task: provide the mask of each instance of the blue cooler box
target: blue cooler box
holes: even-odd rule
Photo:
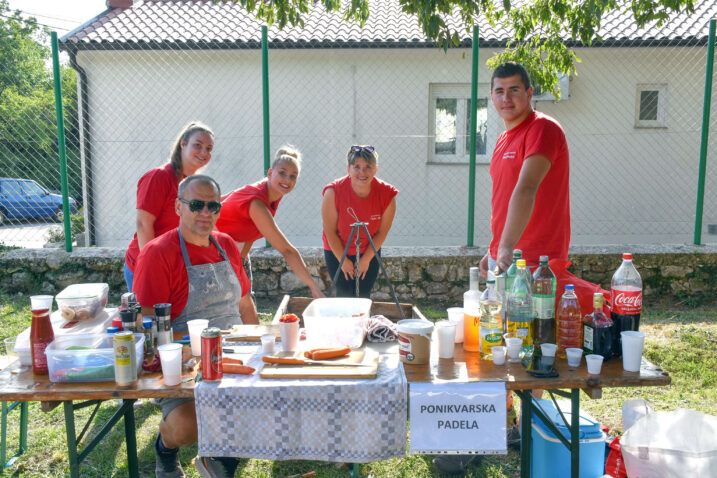
[[[532,478],[571,478],[571,461],[569,451],[533,412],[532,419],[532,443],[530,457],[530,469]],[[588,414],[581,410],[579,423],[580,431],[580,464],[579,477],[584,478],[600,478],[604,473],[605,447],[605,437],[598,422]],[[556,426],[565,437],[570,441],[570,433],[551,400],[533,399],[541,405],[546,415]],[[571,420],[570,402],[558,402],[568,424]]]

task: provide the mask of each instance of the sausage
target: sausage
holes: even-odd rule
[[[263,356],[262,359],[265,363],[288,364],[302,365],[305,364],[304,360],[300,358],[286,357]]]
[[[311,360],[323,360],[340,357],[347,355],[351,352],[351,347],[344,347],[342,348],[338,348],[322,350],[316,351],[312,353]]]
[[[222,360],[223,365],[228,364],[243,365],[243,361],[240,359],[233,358],[227,357],[223,357]]]
[[[222,369],[224,373],[237,374],[250,375],[254,373],[255,369],[251,367],[237,364],[233,363],[222,363]]]
[[[334,350],[330,348],[315,348],[317,349],[312,349],[304,352],[304,357],[311,359],[312,358],[312,354],[319,351],[332,350]]]

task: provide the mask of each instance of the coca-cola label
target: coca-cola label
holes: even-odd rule
[[[631,291],[615,290],[612,292],[613,298],[612,312],[616,314],[625,315],[635,315],[641,313],[642,305],[642,290]]]

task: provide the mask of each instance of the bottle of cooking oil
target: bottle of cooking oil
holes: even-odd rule
[[[480,352],[480,299],[481,295],[479,289],[479,267],[471,267],[469,270],[469,290],[464,293],[464,299],[463,303],[464,313],[464,337],[463,350],[470,352]]]
[[[481,315],[480,325],[481,351],[481,356],[489,356],[492,352],[492,347],[502,343],[502,320],[500,313],[502,309],[502,302],[498,297],[496,292],[495,277],[492,271],[488,271],[487,284],[486,288],[482,294],[480,303]]]
[[[532,349],[533,343],[533,330],[532,323],[534,319],[534,311],[532,299],[531,283],[525,260],[521,259],[517,261],[516,275],[511,289],[508,295],[508,332],[510,335],[523,338],[523,347],[525,350]]]

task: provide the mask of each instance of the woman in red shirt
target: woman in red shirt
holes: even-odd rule
[[[323,235],[324,254],[329,274],[333,278],[337,270],[352,228],[351,224],[358,222],[365,222],[379,256],[381,247],[392,225],[396,210],[395,196],[399,193],[395,187],[375,177],[377,167],[378,155],[372,146],[357,145],[351,147],[348,153],[347,176],[333,181],[324,187],[322,205]],[[371,290],[378,274],[379,266],[365,233],[361,227],[360,238],[358,273],[359,279],[359,296],[369,298]],[[337,280],[336,287],[338,297],[355,297],[355,265],[356,251],[354,234]]]
[[[308,270],[300,254],[284,235],[275,222],[274,217],[281,199],[295,187],[300,172],[301,162],[301,154],[296,148],[284,145],[276,153],[275,158],[265,178],[255,183],[246,185],[226,195],[222,200],[222,209],[215,228],[229,235],[237,242],[244,262],[244,269],[252,280],[250,257],[249,253],[253,243],[263,237],[283,256],[292,270],[309,288],[314,298],[325,297]]]
[[[136,223],[137,230],[126,251],[124,269],[124,275],[128,290],[132,291],[134,272],[138,255],[146,243],[172,229],[176,229],[179,224],[179,217],[175,210],[175,202],[179,183],[186,177],[195,174],[209,163],[214,145],[214,135],[209,127],[199,122],[194,121],[185,126],[174,142],[169,160],[166,164],[152,169],[141,177],[137,184]]]

